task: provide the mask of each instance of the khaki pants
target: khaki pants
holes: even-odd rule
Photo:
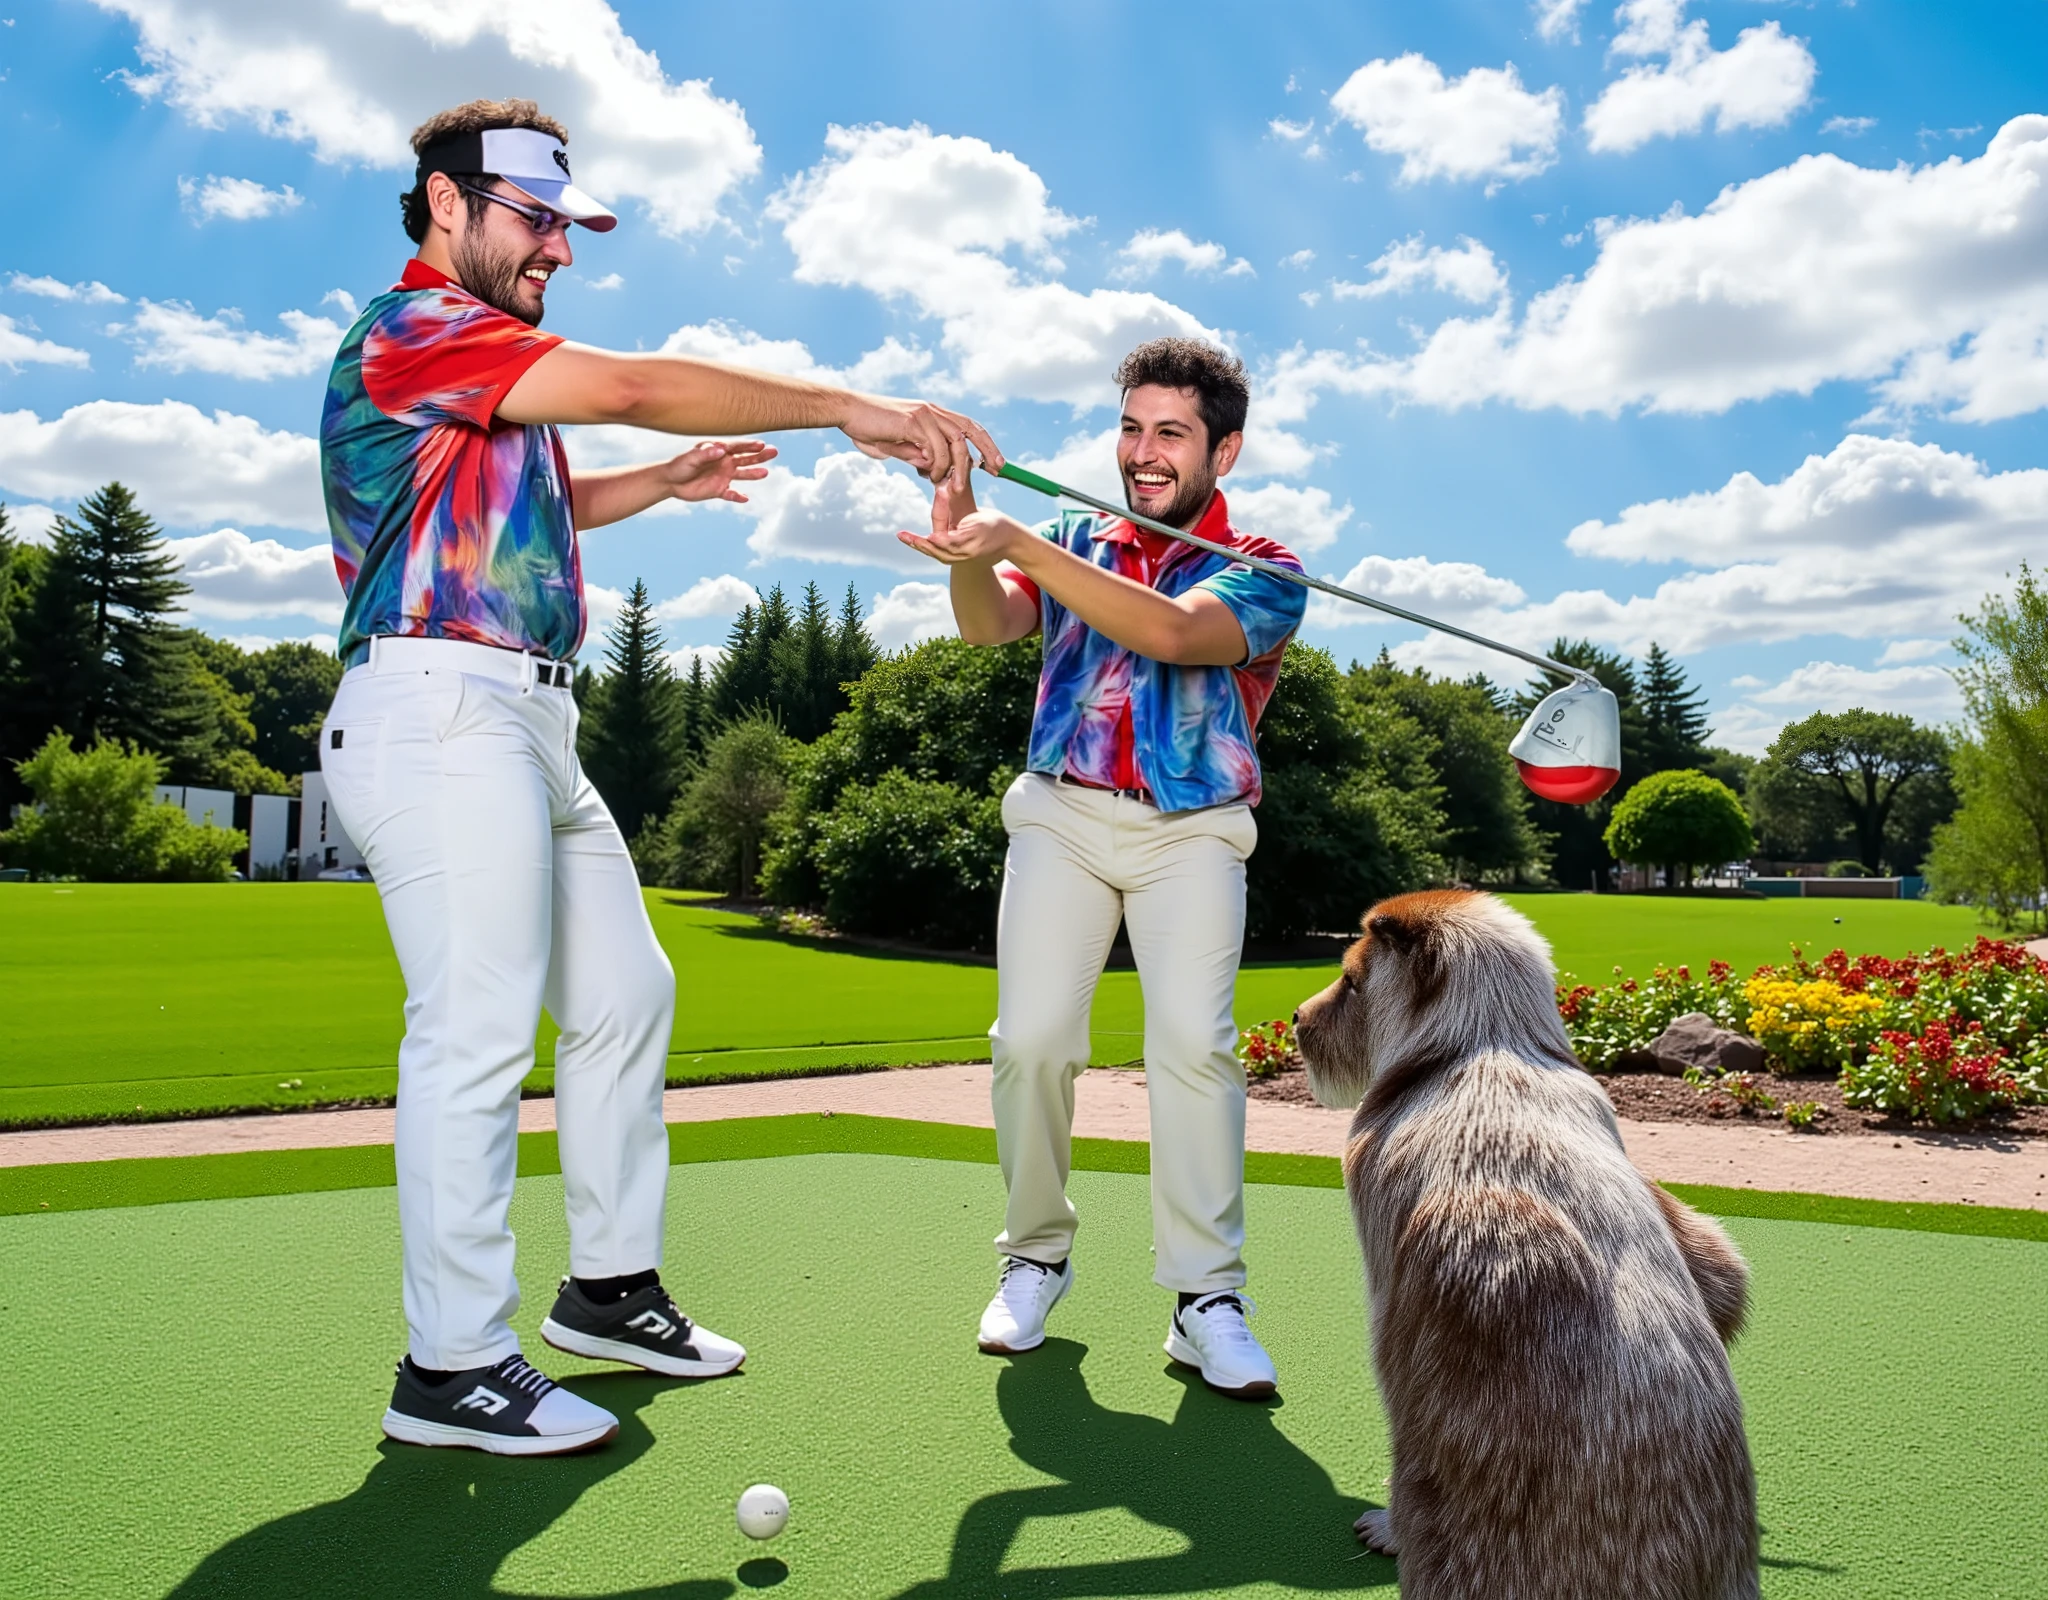
[[[1051,1265],[1067,1258],[1078,1223],[1067,1194],[1075,1081],[1090,1059],[1090,1005],[1120,918],[1127,924],[1143,988],[1156,1282],[1175,1291],[1202,1292],[1242,1286],[1245,1087],[1232,1008],[1245,922],[1245,861],[1256,843],[1256,823],[1243,804],[1166,815],[1139,801],[1026,773],[1008,791],[1002,808],[1009,841],[998,931],[999,1017],[991,1030],[994,1116],[1009,1204],[997,1250]]]

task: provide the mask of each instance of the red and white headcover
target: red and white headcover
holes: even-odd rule
[[[1547,696],[1533,711],[1511,743],[1510,752],[1527,787],[1544,798],[1568,804],[1587,804],[1605,794],[1619,780],[1621,761],[1621,734],[1618,702],[1612,693],[1592,680],[1580,680]]]

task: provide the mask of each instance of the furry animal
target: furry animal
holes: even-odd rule
[[[1360,1542],[1399,1559],[1403,1600],[1742,1600],[1759,1595],[1755,1485],[1738,1396],[1724,1349],[1745,1319],[1747,1267],[1720,1228],[1645,1179],[1627,1160],[1609,1101],[1574,1057],[1556,1011],[1550,949],[1525,918],[1487,894],[1445,891],[1403,895],[1372,907],[1335,983],[1302,1005],[1295,1022],[1312,1089],[1325,1104],[1358,1106],[1343,1165],[1366,1264],[1374,1360],[1391,1431],[1393,1470],[1388,1508],[1358,1521]]]

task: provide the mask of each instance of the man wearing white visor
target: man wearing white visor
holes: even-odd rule
[[[519,1304],[508,1210],[517,1171],[517,1106],[543,1005],[559,1026],[554,1086],[571,1260],[541,1336],[560,1349],[676,1377],[712,1377],[738,1369],[745,1350],[687,1318],[660,1283],[669,1152],[661,1108],[674,1000],[674,976],[649,922],[626,843],[576,760],[570,664],[586,627],[577,534],[671,500],[739,499],[776,451],[754,438],[704,444],[649,466],[572,472],[556,425],[614,423],[694,436],[837,427],[860,449],[943,480],[972,443],[993,465],[1002,459],[979,425],[943,409],[682,357],[612,354],[539,332],[550,276],[572,262],[568,224],[609,231],[618,219],[572,180],[563,127],[527,100],[473,102],[433,117],[415,133],[416,184],[402,199],[406,232],[419,248],[396,287],[370,302],[344,339],[330,377],[322,421],[322,466],[336,565],[347,600],[338,645],[347,669],[322,735],[322,761],[332,806],[374,873],[407,988],[395,1135],[409,1344],[383,1425],[393,1439],[524,1455],[583,1449],[613,1437],[617,1419],[527,1365],[509,1320]]]

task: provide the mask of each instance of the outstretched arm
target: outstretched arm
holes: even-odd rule
[[[681,356],[623,354],[565,342],[535,361],[500,401],[496,414],[513,423],[626,424],[679,434],[743,434],[790,429],[837,427],[866,455],[905,461],[934,481],[946,476],[972,445],[993,468],[1004,459],[987,432],[969,418],[929,403],[865,395],[800,379]]]
[[[995,564],[1007,560],[1091,627],[1139,655],[1177,665],[1238,665],[1249,651],[1244,631],[1229,607],[1215,595],[1199,589],[1175,598],[1078,558],[1001,512],[976,510],[964,467],[935,490],[932,534],[898,533],[899,540],[953,568],[952,599],[963,638],[972,643],[996,643],[1026,636],[1038,623],[1028,592],[1003,578]]]
[[[757,440],[703,443],[668,460],[636,466],[573,473],[571,482],[576,528],[581,531],[620,521],[664,500],[698,501],[718,499],[745,504],[747,496],[734,487],[736,482],[759,480],[768,476],[766,464],[778,454],[775,448]]]

